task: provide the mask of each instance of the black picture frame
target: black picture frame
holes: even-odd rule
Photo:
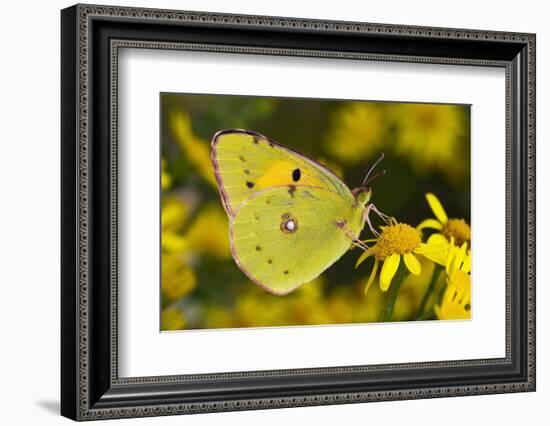
[[[286,407],[528,391],[535,391],[535,34],[314,20],[85,5],[76,5],[61,11],[62,190],[61,375],[61,414],[75,420],[83,420]],[[117,350],[117,149],[116,138],[117,50],[126,47],[308,56],[345,59],[502,67],[506,72],[506,230],[506,354],[505,358],[368,366],[329,366],[325,368],[177,376],[118,378]]]

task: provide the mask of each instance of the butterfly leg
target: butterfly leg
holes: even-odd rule
[[[379,211],[374,204],[371,203],[370,206],[371,206],[371,210],[379,216],[384,222],[389,223],[390,220],[391,222],[392,216],[387,215]]]
[[[352,244],[360,248],[365,251],[369,250],[369,247],[362,241],[356,238],[352,240]]]
[[[373,203],[369,203],[366,207],[365,214],[364,212],[365,218],[365,220],[368,225],[371,232],[377,237],[379,236],[379,232],[375,229],[370,220],[370,213],[371,211],[378,215],[386,224],[393,218],[379,211]]]
[[[373,204],[371,203],[366,206],[366,209],[364,215],[364,219],[368,225],[371,232],[377,237],[379,236],[379,232],[374,228],[370,219],[370,211],[372,210]]]
[[[351,239],[352,245],[353,245],[360,248],[365,251],[369,250],[369,248],[365,243],[365,242],[359,239],[346,225],[345,221],[336,221],[336,226],[341,229],[342,229],[345,234]]]

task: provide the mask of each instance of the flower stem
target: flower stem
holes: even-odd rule
[[[436,302],[434,304],[440,305],[444,295],[447,287],[447,283],[445,283],[440,290],[437,296]]]
[[[391,291],[389,299],[383,312],[382,319],[383,322],[387,322],[392,321],[393,313],[397,296],[402,285],[408,275],[408,270],[405,265],[403,261],[401,261],[399,266],[391,285]]]
[[[426,320],[431,320],[435,318],[435,315],[433,309],[429,309],[416,319],[417,321]]]
[[[439,277],[443,269],[443,267],[437,264],[434,264],[434,268],[432,274],[430,282],[420,304],[417,316],[417,320],[424,318],[424,312],[427,303],[430,297],[434,290]]]

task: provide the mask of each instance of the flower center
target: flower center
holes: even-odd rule
[[[420,235],[416,229],[407,224],[394,222],[390,225],[383,228],[382,232],[378,238],[376,244],[372,249],[377,260],[381,261],[382,260],[394,253],[402,254],[411,252],[420,245],[421,241]]]
[[[468,224],[462,219],[449,219],[443,227],[442,232],[447,238],[454,237],[457,246],[461,246],[465,241],[470,246],[471,230]]]

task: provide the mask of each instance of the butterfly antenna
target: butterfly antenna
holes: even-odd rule
[[[373,175],[367,180],[366,181],[363,185],[366,185],[371,182],[380,177],[385,175],[386,174],[386,170],[381,170],[383,171],[378,172]]]
[[[370,175],[377,165],[382,161],[384,157],[384,153],[381,153],[380,157],[378,159],[371,167],[365,177],[363,181],[362,186],[363,187],[367,184]],[[378,174],[374,177],[378,177],[379,174]]]

